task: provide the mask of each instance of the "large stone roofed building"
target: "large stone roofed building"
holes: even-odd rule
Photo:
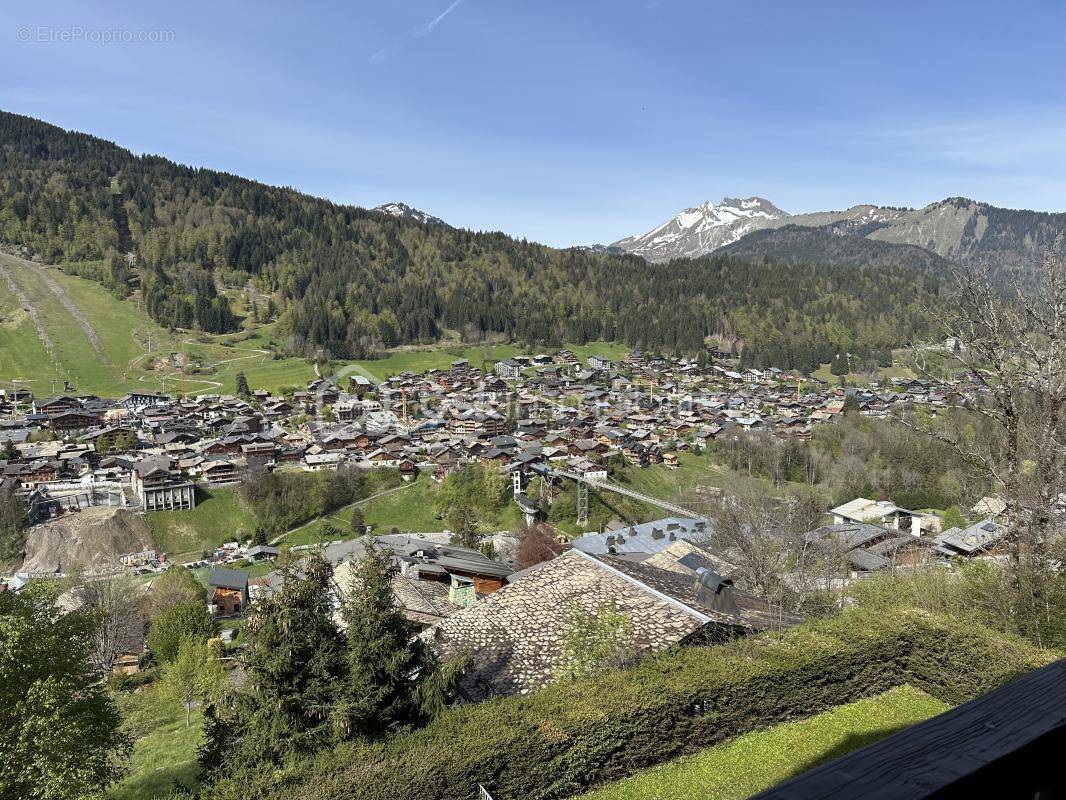
[[[397,573],[390,578],[390,584],[396,606],[412,624],[421,630],[438,624],[458,610],[460,606],[453,602],[453,591],[449,583],[436,580],[426,580]],[[356,562],[346,561],[336,567],[334,573],[334,580],[338,596],[343,599],[349,594],[356,571]],[[342,617],[339,622],[343,623]]]
[[[821,547],[828,553],[838,553],[847,559],[853,572],[872,572],[889,569],[903,563],[914,563],[914,559],[927,549],[928,543],[908,533],[902,533],[898,530],[871,523],[855,522],[844,522],[821,526],[807,533],[805,539],[811,544]]]
[[[509,567],[485,556],[480,551],[449,544],[440,544],[412,537],[405,541],[396,541],[396,537],[392,537],[394,541],[386,544],[393,552],[402,575],[422,580],[435,580],[444,581],[454,587],[458,584],[469,584],[477,594],[490,594],[500,589],[512,571]]]
[[[496,696],[528,693],[551,682],[559,669],[564,635],[575,614],[595,614],[610,603],[629,616],[631,631],[629,645],[636,656],[659,651],[678,644],[705,643],[777,625],[794,624],[796,618],[775,613],[766,603],[733,590],[731,582],[712,571],[713,558],[695,553],[688,543],[679,542],[678,569],[671,570],[633,562],[617,556],[593,556],[574,549],[522,572],[513,583],[471,607],[457,612],[425,635],[439,655],[446,658],[467,652],[471,659],[460,686],[461,695],[470,702]]]
[[[480,598],[499,590],[513,571],[509,566],[486,556],[479,551],[450,544],[446,533],[417,535],[399,534],[373,538],[375,546],[389,550],[392,556],[392,570],[391,584],[395,601],[410,622],[423,629],[438,623],[460,608],[475,603]],[[367,538],[330,543],[323,549],[323,556],[334,565],[334,582],[338,596],[342,601],[350,591],[359,560],[364,556]],[[265,582],[268,592],[280,586],[280,574],[274,573]]]

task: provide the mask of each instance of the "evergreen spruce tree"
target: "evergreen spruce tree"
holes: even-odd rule
[[[245,375],[243,372],[238,372],[235,378],[236,390],[237,397],[245,398],[249,397],[251,393],[247,379]]]
[[[315,553],[297,564],[285,566],[281,590],[256,604],[246,629],[247,643],[240,660],[246,677],[239,691],[208,713],[204,744],[200,752],[201,765],[207,770],[222,763],[251,764],[262,761],[278,763],[288,755],[311,752],[336,740],[333,709],[347,678],[344,638],[333,620],[331,602],[332,568],[321,556]]]
[[[457,673],[454,669],[440,669],[431,652],[421,639],[413,638],[414,629],[395,605],[391,582],[391,553],[369,538],[364,555],[354,572],[348,598],[342,612],[348,627],[348,665],[349,681],[345,698],[337,707],[338,724],[349,737],[379,735],[389,729],[424,723],[440,709]]]
[[[849,370],[849,366],[847,356],[843,353],[838,352],[834,357],[831,366],[831,374],[838,376],[843,376],[848,374]]]

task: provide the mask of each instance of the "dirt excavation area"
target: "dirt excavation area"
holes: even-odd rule
[[[22,571],[32,573],[70,572],[79,569],[105,569],[114,563],[118,556],[153,548],[154,544],[144,519],[135,513],[119,508],[91,508],[63,516],[34,527],[29,531],[25,546],[25,556]]]

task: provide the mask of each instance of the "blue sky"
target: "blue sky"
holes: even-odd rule
[[[495,229],[556,245],[609,241],[650,228],[685,207],[727,195],[762,195],[792,213],[863,203],[917,206],[956,194],[1007,206],[1066,211],[1066,3],[1006,2],[719,2],[715,0],[393,0],[280,4],[266,0],[163,3],[25,2],[5,0],[0,16],[0,107],[115,140],[134,151],[155,153],[368,207],[398,199],[468,228]],[[133,37],[166,38],[170,41],[98,41],[110,31]]]

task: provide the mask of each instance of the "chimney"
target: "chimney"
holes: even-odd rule
[[[735,600],[732,581],[705,567],[699,567],[696,571],[696,599],[699,604],[715,612],[732,616],[738,615],[738,609]]]

